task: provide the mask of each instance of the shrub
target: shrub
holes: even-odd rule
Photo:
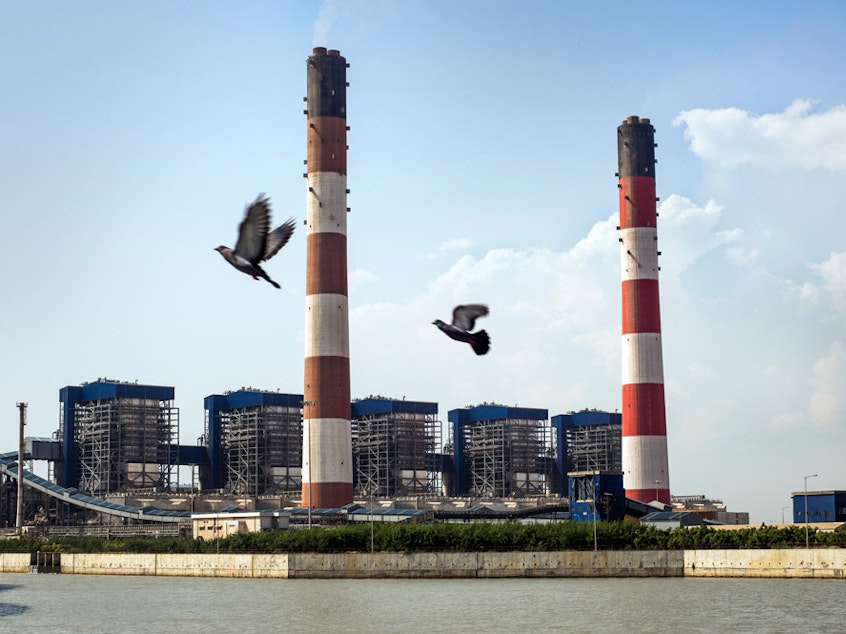
[[[31,552],[35,551],[165,553],[260,552],[265,553],[370,551],[372,531],[374,550],[388,552],[454,551],[542,551],[575,549],[579,550],[592,549],[594,544],[594,524],[563,521],[545,524],[522,524],[515,522],[491,523],[486,522],[419,524],[362,523],[343,526],[236,534],[223,539],[133,537],[110,539],[79,536],[50,539],[27,537],[0,540],[0,552]],[[706,526],[662,530],[633,521],[597,522],[596,527],[597,546],[601,549],[630,550],[734,548],[772,548],[805,547],[804,526],[777,527],[767,526],[720,531]],[[808,532],[810,544],[817,547],[846,547],[846,533],[822,533],[812,529]]]

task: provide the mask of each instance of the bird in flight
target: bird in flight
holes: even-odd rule
[[[234,249],[221,245],[215,249],[236,269],[251,276],[255,279],[263,278],[275,287],[280,288],[279,284],[272,280],[258,263],[273,257],[289,240],[294,230],[295,224],[293,218],[288,219],[285,223],[270,232],[271,214],[269,199],[261,193],[254,202],[248,206],[244,220],[239,225],[238,239]]]
[[[485,330],[481,330],[475,333],[472,332],[477,318],[486,316],[490,313],[487,305],[477,304],[457,305],[453,311],[452,323],[448,324],[439,319],[431,322],[452,339],[470,344],[476,355],[484,355],[490,350],[490,338]]]

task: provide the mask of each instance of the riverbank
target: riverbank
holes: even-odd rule
[[[846,549],[749,549],[727,550],[498,552],[459,553],[369,553],[213,554],[138,554],[116,553],[77,554],[73,553],[50,554],[35,561],[29,553],[0,553],[0,573],[28,573],[34,563],[42,564],[39,571],[73,574],[210,577],[277,578],[299,579],[306,578],[497,578],[520,577],[744,577],[767,578],[846,578]]]

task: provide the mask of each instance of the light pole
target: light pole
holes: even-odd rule
[[[806,549],[809,548],[808,516],[807,484],[809,478],[817,477],[818,474],[813,474],[804,476],[804,505],[805,523],[805,527]]]
[[[19,409],[19,445],[17,471],[16,532],[17,536],[22,536],[23,532],[23,498],[24,494],[23,481],[23,468],[25,449],[24,427],[26,424],[26,411],[28,404],[20,401],[17,405]]]
[[[782,507],[781,512],[782,510],[782,524],[785,524],[785,516],[784,511],[790,507],[788,506],[784,506],[786,507]]]
[[[598,551],[597,536],[597,520],[596,491],[596,485],[594,481],[593,494],[592,493],[593,516],[593,521],[594,543],[594,551]]]
[[[661,480],[654,480],[653,482],[655,485],[655,501],[659,501],[658,498],[658,491],[662,482]]]
[[[374,514],[373,516],[374,508],[374,493],[372,484],[371,483],[370,492],[370,517],[371,539],[371,553],[375,552],[374,551]]]
[[[302,402],[306,409],[306,416],[308,423],[308,468],[307,472],[308,482],[308,528],[312,529],[312,454],[311,417],[311,407],[316,404],[316,400],[307,400]]]

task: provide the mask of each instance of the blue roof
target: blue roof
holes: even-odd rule
[[[70,399],[77,402],[84,401],[91,401],[108,398],[132,398],[156,400],[173,400],[175,391],[173,387],[136,384],[105,380],[100,380],[80,386],[67,386],[60,390],[60,399],[64,401],[69,394],[73,393],[76,398]]]
[[[204,398],[205,409],[210,409],[213,401],[217,401],[219,409],[233,409],[251,406],[268,405],[297,408],[302,408],[303,394],[290,394],[253,390],[240,390],[223,395],[211,395]]]
[[[548,420],[548,409],[520,407],[512,407],[501,405],[486,404],[472,407],[452,410],[448,411],[448,420],[453,423],[465,423],[475,421],[485,421],[511,419],[542,420]]]
[[[580,426],[594,426],[601,425],[622,424],[622,413],[613,412],[615,413],[593,410],[583,410],[583,411],[553,416],[551,421],[554,426],[559,427],[568,428]]]
[[[438,404],[431,402],[421,402],[404,400],[396,400],[380,398],[367,398],[353,402],[351,406],[353,418],[360,416],[370,415],[384,413],[400,413],[434,415],[438,413]]]

